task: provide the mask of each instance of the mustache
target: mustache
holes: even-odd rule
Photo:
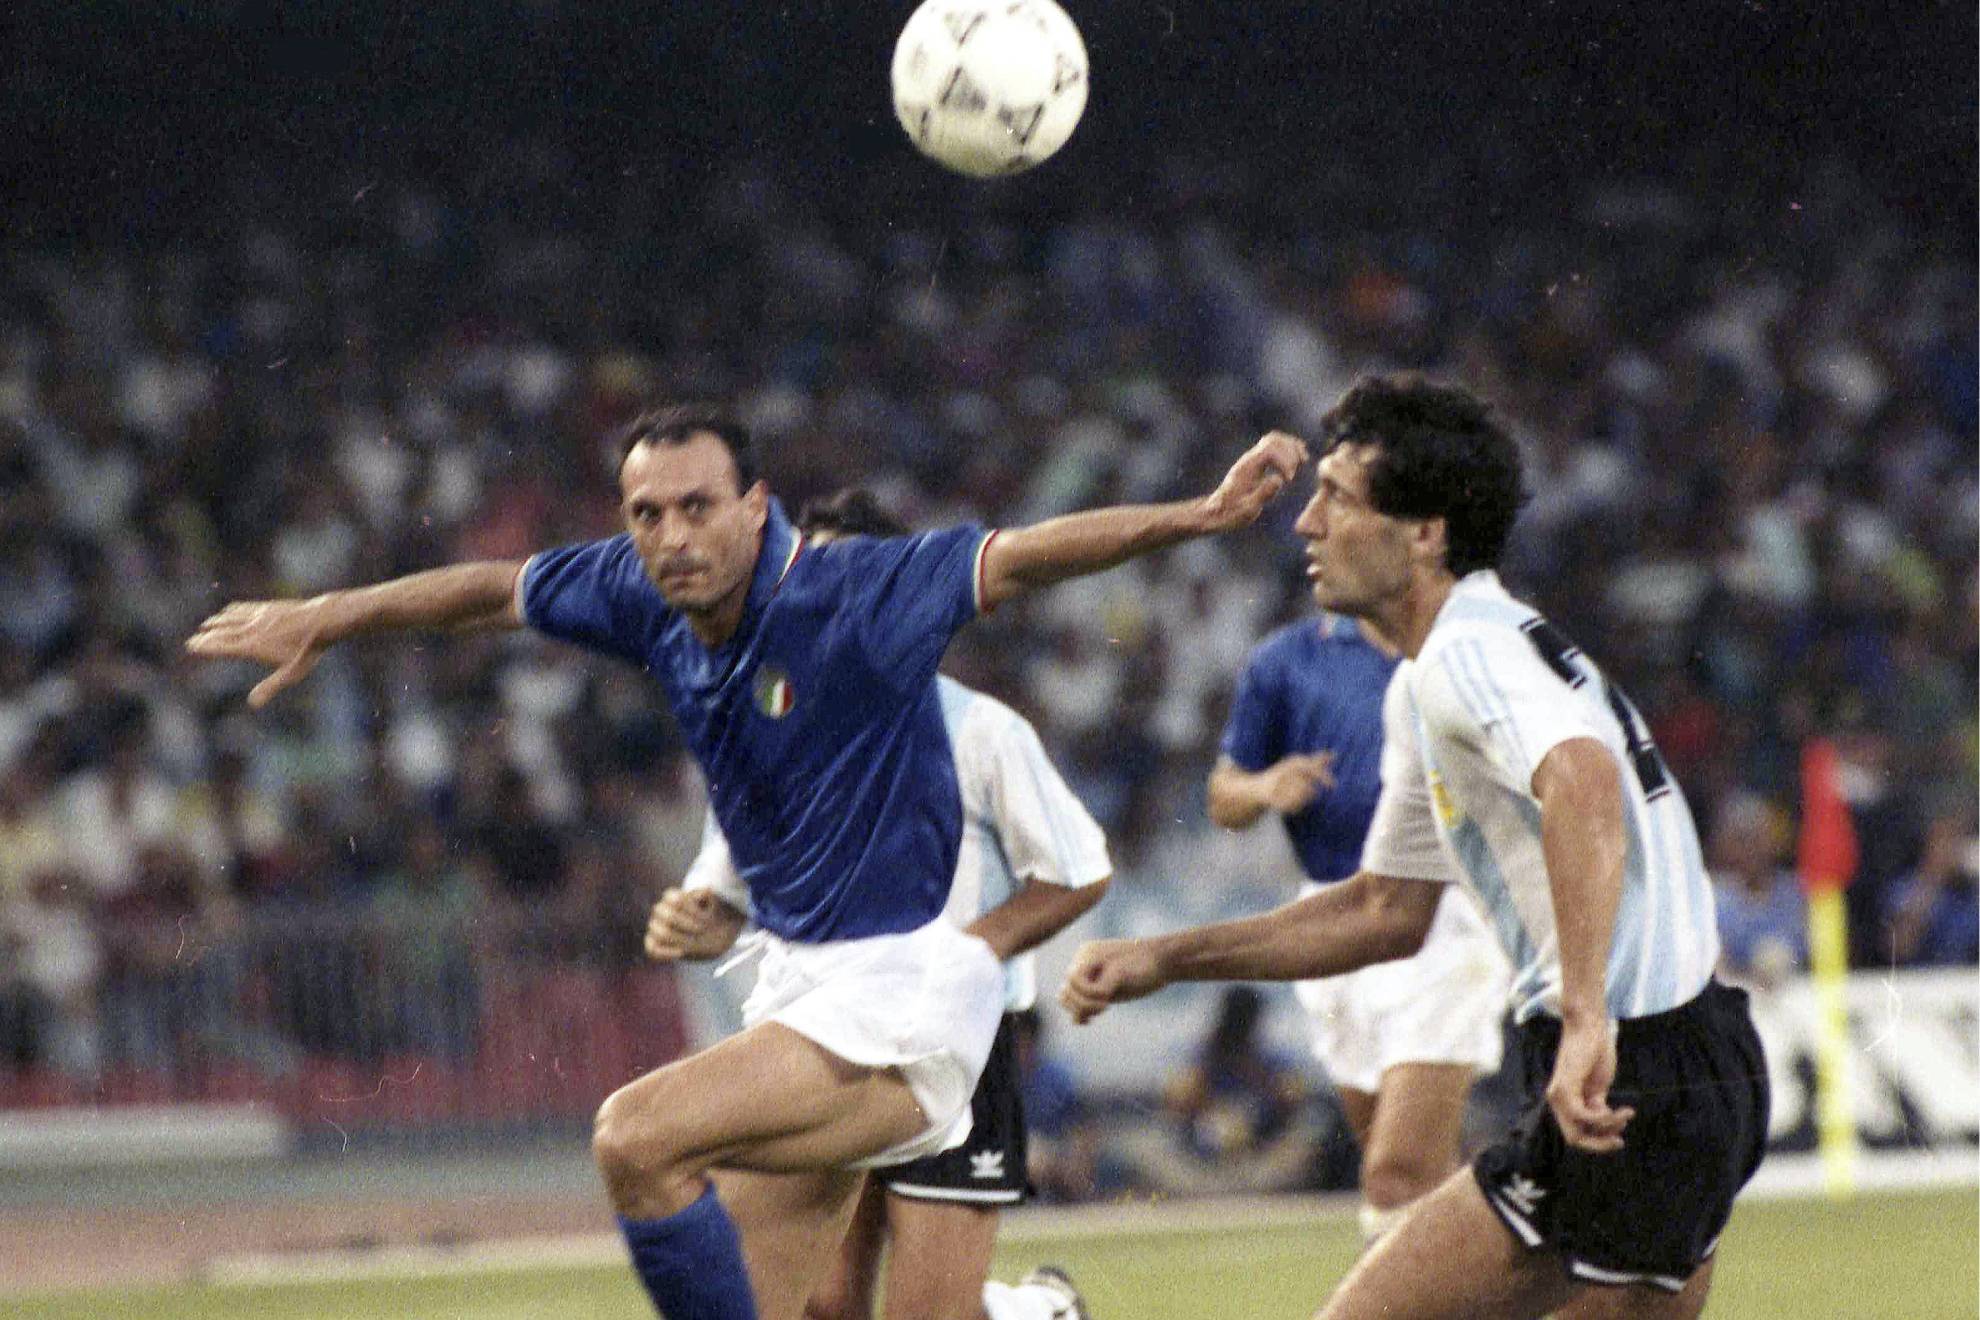
[[[656,577],[680,574],[704,569],[708,566],[706,561],[699,556],[687,554],[655,558],[648,561],[649,571]]]

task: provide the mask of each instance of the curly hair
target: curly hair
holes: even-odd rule
[[[1440,384],[1413,374],[1366,377],[1356,383],[1322,418],[1320,440],[1324,453],[1344,444],[1372,447],[1376,452],[1369,463],[1370,501],[1375,510],[1393,517],[1444,518],[1446,526],[1446,564],[1455,576],[1497,566],[1525,498],[1520,455],[1513,440],[1487,403],[1462,388]]]

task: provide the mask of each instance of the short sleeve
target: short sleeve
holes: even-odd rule
[[[683,879],[681,887],[686,890],[709,890],[734,909],[745,914],[754,913],[747,887],[736,869],[727,841],[712,811],[705,816],[700,849]]]
[[[857,612],[859,635],[871,663],[899,689],[906,690],[930,679],[955,632],[979,613],[981,556],[992,535],[979,526],[968,525],[908,537],[854,540],[843,543],[842,552],[852,556],[846,575],[849,606]]]
[[[1220,745],[1221,753],[1243,771],[1255,773],[1266,769],[1283,759],[1286,723],[1282,716],[1282,689],[1277,668],[1267,652],[1255,652],[1238,681]]]
[[[1513,776],[1518,790],[1530,793],[1533,773],[1553,748],[1571,739],[1590,738],[1610,744],[1613,736],[1589,714],[1589,704],[1581,692],[1556,673],[1530,644],[1508,631],[1457,636],[1444,645],[1436,658],[1437,678],[1497,762]],[[1600,675],[1590,672],[1583,682],[1601,684]]]
[[[1383,702],[1384,741],[1380,767],[1381,791],[1364,846],[1361,870],[1385,876],[1451,883],[1458,879],[1448,854],[1437,833],[1434,802],[1420,749],[1407,665],[1392,678]]]
[[[1113,872],[1103,831],[1053,766],[1033,728],[1013,712],[995,706],[1001,717],[987,726],[982,737],[986,754],[979,771],[986,777],[985,795],[995,833],[1013,875],[1019,882],[1038,881],[1075,889],[1105,879]]]
[[[653,621],[663,606],[647,578],[628,535],[534,554],[524,566],[518,593],[523,619],[529,626],[545,635],[644,665]]]

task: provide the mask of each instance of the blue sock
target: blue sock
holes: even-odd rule
[[[756,1320],[757,1314],[737,1229],[710,1185],[695,1203],[667,1218],[648,1220],[619,1217],[619,1225],[629,1247],[634,1267],[664,1320]]]

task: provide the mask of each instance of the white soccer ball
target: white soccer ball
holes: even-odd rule
[[[1052,0],[925,0],[909,19],[897,42],[891,70],[895,113],[918,150],[950,168],[974,177],[1014,174],[1042,162],[1062,146],[1077,125],[1087,100],[1088,68],[1084,44],[1070,17]]]

